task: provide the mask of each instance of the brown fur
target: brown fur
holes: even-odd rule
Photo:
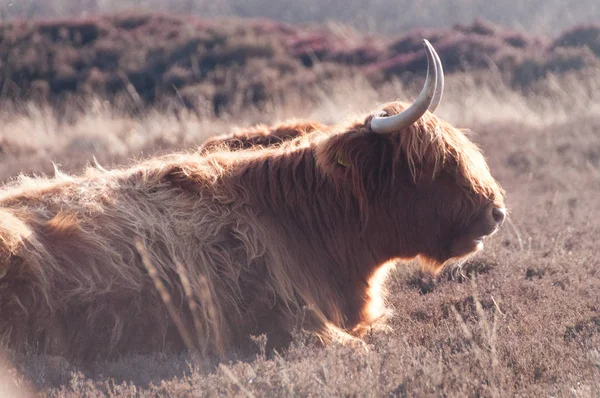
[[[303,121],[292,120],[272,127],[261,124],[249,129],[239,129],[233,132],[213,137],[206,140],[200,148],[200,152],[204,154],[220,150],[224,150],[257,149],[261,147],[271,147],[280,145],[285,142],[295,138],[316,132],[324,132],[328,130],[328,126],[312,121]]]
[[[109,171],[91,169],[82,177],[24,178],[0,191],[0,304],[0,330],[12,347],[21,348],[29,340],[44,352],[79,359],[183,347],[180,338],[135,248],[135,238],[140,237],[176,308],[209,352],[230,352],[250,348],[249,335],[267,334],[270,348],[285,347],[295,328],[304,327],[325,342],[359,337],[385,314],[383,284],[394,259],[419,257],[435,271],[451,259],[472,253],[472,237],[490,229],[483,214],[491,203],[502,205],[504,193],[492,177],[480,152],[463,133],[428,113],[416,125],[388,137],[375,134],[368,128],[370,116],[336,128],[302,124],[275,129],[296,136],[266,147],[247,145],[248,150],[232,151],[228,144],[217,144],[201,154],[175,154],[142,162],[129,168]],[[177,266],[182,265],[201,318],[193,325]],[[389,114],[401,111],[406,105],[394,102],[387,107]],[[268,136],[268,131],[261,127],[259,135]]]

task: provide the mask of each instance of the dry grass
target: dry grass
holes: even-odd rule
[[[566,75],[548,78],[536,85],[529,94],[516,93],[491,72],[476,78],[458,74],[450,77],[439,114],[457,125],[474,129],[473,139],[483,147],[493,172],[507,190],[511,221],[487,244],[485,251],[458,269],[449,269],[436,279],[420,272],[415,264],[400,264],[389,284],[389,304],[394,310],[389,332],[375,331],[367,339],[369,352],[335,345],[323,349],[315,347],[300,331],[289,350],[268,358],[263,352],[252,362],[222,362],[212,369],[195,362],[191,356],[134,356],[80,370],[57,358],[38,357],[33,351],[20,358],[6,351],[5,366],[0,369],[0,393],[18,385],[46,396],[324,396],[566,396],[589,397],[600,395],[600,267],[596,243],[600,238],[600,139],[600,71],[592,75]],[[172,113],[149,110],[136,117],[127,116],[100,100],[92,101],[84,114],[76,111],[59,121],[49,108],[27,105],[0,111],[0,179],[5,181],[19,173],[53,173],[53,161],[67,171],[77,172],[87,163],[97,161],[105,167],[127,163],[130,159],[198,145],[210,135],[262,121],[272,122],[290,117],[308,117],[331,124],[349,113],[372,110],[379,101],[413,96],[417,88],[392,81],[376,92],[365,79],[359,76],[326,88],[312,104],[292,95],[261,110],[249,108],[235,109],[225,118],[186,112]],[[257,335],[256,344],[264,348],[264,339]]]

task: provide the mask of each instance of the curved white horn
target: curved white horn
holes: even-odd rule
[[[433,47],[432,47],[435,60],[436,69],[437,77],[437,83],[435,92],[434,97],[428,109],[432,113],[436,110],[442,98],[444,89],[444,73],[441,61],[439,56]]]
[[[374,132],[382,134],[387,134],[399,131],[419,120],[432,104],[435,97],[438,78],[435,56],[435,51],[428,40],[424,39],[423,43],[425,47],[428,61],[427,75],[423,89],[413,104],[408,108],[399,114],[392,116],[374,116],[371,121],[371,128]],[[433,68],[433,74],[431,73]]]

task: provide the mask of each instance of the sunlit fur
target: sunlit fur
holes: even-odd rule
[[[295,120],[291,120],[274,126],[269,126],[262,124],[246,129],[237,129],[230,133],[225,134],[212,137],[206,140],[200,149],[200,153],[205,153],[217,151],[221,149],[232,150],[277,146],[289,140],[315,132],[322,132],[327,131],[330,127],[313,121]]]
[[[369,115],[339,126],[286,125],[287,135],[275,145],[243,146],[214,142],[210,149],[155,158],[121,170],[91,169],[78,178],[59,174],[54,178],[22,178],[0,191],[0,332],[11,347],[22,349],[28,340],[43,352],[81,359],[182,347],[181,340],[135,248],[135,237],[140,237],[147,248],[148,254],[186,323],[208,353],[245,352],[252,346],[248,335],[267,334],[269,348],[284,348],[297,328],[307,329],[324,342],[354,340],[385,318],[384,283],[393,259],[419,257],[435,271],[454,257],[468,255],[471,226],[490,202],[502,205],[503,196],[478,149],[460,131],[428,113],[415,125],[396,134],[382,136],[369,131]],[[202,317],[194,327],[177,270],[178,261],[183,265]],[[390,113],[400,112],[405,105],[396,102],[387,108]],[[264,134],[264,127],[248,134]]]

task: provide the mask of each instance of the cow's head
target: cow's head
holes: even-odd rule
[[[330,178],[339,184],[340,190],[351,189],[365,222],[365,232],[373,237],[372,245],[374,252],[384,253],[383,257],[409,257],[418,256],[436,272],[449,260],[463,257],[482,248],[484,239],[496,232],[506,217],[503,190],[491,175],[486,162],[477,146],[468,139],[465,132],[434,116],[433,112],[441,100],[444,83],[442,65],[433,47],[425,39],[424,43],[428,58],[428,72],[424,88],[413,104],[389,103],[376,112],[325,138],[316,146],[318,163]]]

